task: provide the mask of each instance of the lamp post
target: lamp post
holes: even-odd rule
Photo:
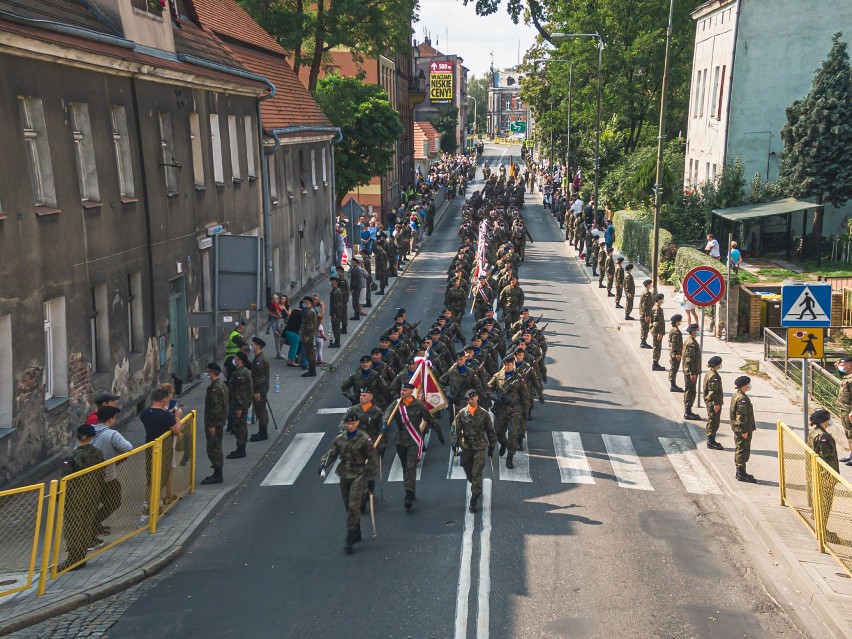
[[[474,134],[475,136],[477,129],[476,125],[477,121],[477,101],[475,97],[471,95],[467,95],[468,99],[472,99],[474,102],[474,116],[473,120]]]
[[[599,188],[600,158],[601,109],[602,73],[602,55],[604,44],[602,37],[598,33],[590,34],[578,34],[552,33],[550,39],[587,38],[595,38],[598,49],[598,64],[596,120],[595,165],[594,184],[594,211],[595,219],[597,219]]]
[[[543,58],[530,60],[531,63],[547,63],[551,62],[558,63],[569,63],[568,105],[567,134],[566,167],[570,167],[570,141],[571,127],[572,105],[572,88],[573,62],[572,60],[562,59]],[[551,139],[551,147],[552,145],[552,137]]]

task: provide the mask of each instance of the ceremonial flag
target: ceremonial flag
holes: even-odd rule
[[[418,428],[414,427],[408,416],[406,408],[404,404],[400,401],[399,408],[399,412],[406,429],[413,440],[417,443],[418,447],[417,458],[420,459],[422,455],[423,447],[423,439]]]
[[[432,365],[428,358],[414,358],[418,365],[411,379],[411,383],[415,385],[414,396],[422,401],[426,406],[430,413],[434,413],[448,406],[448,402],[444,393],[432,369]]]

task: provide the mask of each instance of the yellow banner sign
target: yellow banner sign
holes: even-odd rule
[[[793,359],[822,359],[824,356],[824,342],[825,330],[822,328],[787,328],[787,357]]]
[[[430,75],[429,79],[430,93],[430,101],[433,103],[439,103],[443,104],[452,102],[453,96],[453,64],[450,62],[443,62],[433,61],[430,65]]]

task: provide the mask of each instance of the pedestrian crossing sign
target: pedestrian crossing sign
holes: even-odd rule
[[[787,357],[790,359],[822,359],[824,356],[824,338],[825,330],[822,328],[787,328]]]
[[[782,286],[782,311],[781,326],[786,327],[806,328],[811,327],[831,327],[831,306],[832,290],[830,284],[795,284]]]

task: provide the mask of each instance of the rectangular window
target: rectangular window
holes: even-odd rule
[[[247,170],[247,174],[249,178],[257,178],[255,153],[253,121],[250,115],[243,118],[244,125],[246,146]]]
[[[232,180],[236,182],[241,181],[239,146],[237,123],[236,116],[228,116],[229,143],[232,174]]]
[[[693,105],[693,117],[696,118],[698,117],[699,104],[700,88],[701,74],[701,70],[698,70],[693,87],[692,93]]]
[[[714,70],[713,79],[713,84],[711,105],[709,108],[709,117],[713,117],[713,112],[714,108],[718,102],[719,91],[720,75],[720,67],[716,66]]]
[[[190,132],[192,155],[194,183],[196,187],[204,187],[205,183],[203,156],[203,148],[200,124],[200,118],[197,112],[191,112],[189,116]]]
[[[119,180],[120,196],[126,198],[133,198],[135,194],[131,154],[125,107],[121,106],[111,106],[112,131],[114,148]]]
[[[13,426],[14,410],[14,382],[11,323],[11,315],[0,316],[0,428],[9,428]]]
[[[128,329],[128,352],[142,352],[144,340],[143,324],[142,291],[142,276],[140,270],[132,273],[128,274],[128,309],[127,313]]]
[[[92,353],[92,361],[93,372],[107,372],[110,367],[109,332],[109,307],[106,283],[101,283],[91,288],[92,302],[91,333]]]
[[[704,117],[705,106],[706,96],[706,87],[707,83],[708,69],[704,69],[702,73],[701,82],[701,89],[699,109],[699,117],[702,118]]]
[[[57,203],[49,145],[42,102],[39,98],[20,97],[22,122],[24,136],[28,158],[28,162],[31,180],[34,206],[56,207]]]
[[[307,192],[305,186],[305,178],[304,159],[304,155],[303,150],[299,150],[298,155],[299,164],[298,168],[299,170],[299,177],[300,189],[303,195]]]
[[[161,0],[131,0],[131,4],[135,9],[158,16],[162,15],[164,4],[159,1]]]
[[[708,182],[710,178],[710,163],[706,161],[705,166],[705,174],[704,178],[705,182]]]
[[[327,171],[326,154],[326,149],[327,148],[323,147],[321,152],[322,170],[322,179],[324,185],[328,185]]]
[[[202,310],[209,311],[213,309],[213,303],[212,278],[210,254],[210,250],[205,250],[201,252],[202,275],[203,301],[203,306]]]
[[[511,110],[511,97],[507,97],[506,100],[506,111]]]
[[[312,186],[314,190],[317,190],[318,188],[316,176],[316,163],[315,150],[311,150],[311,166]]]
[[[65,297],[60,297],[44,303],[44,328],[45,350],[44,377],[45,399],[68,396],[68,377],[67,340],[65,310]]]
[[[711,177],[713,182],[715,183],[717,175],[717,164],[713,162],[711,169]]]
[[[279,199],[278,196],[279,190],[277,168],[274,154],[266,156],[267,169],[268,173],[268,186],[272,205],[273,204],[277,204]]]
[[[81,200],[85,202],[100,202],[95,157],[88,108],[86,103],[70,103],[73,139]]]
[[[724,87],[725,79],[726,65],[723,65],[721,70],[720,87],[717,106],[717,112],[716,116],[717,120],[721,119],[723,99]]]
[[[162,163],[164,171],[166,194],[173,195],[178,193],[178,187],[177,162],[174,153],[174,144],[170,112],[159,112],[160,131],[161,135]]]
[[[216,113],[209,116],[211,142],[213,154],[214,178],[214,182],[218,185],[224,185],[223,155],[221,133],[219,126],[219,117]]]

